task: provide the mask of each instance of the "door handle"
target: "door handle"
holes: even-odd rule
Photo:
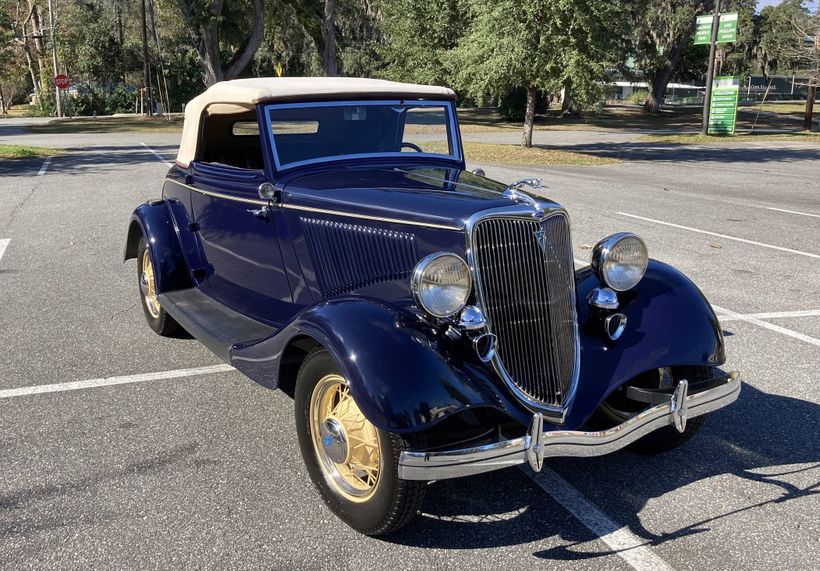
[[[258,218],[263,218],[261,219],[267,218],[269,210],[269,206],[265,206],[258,209],[247,209],[247,213],[248,212],[252,214]]]

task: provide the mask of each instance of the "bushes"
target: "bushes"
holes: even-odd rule
[[[498,105],[499,113],[505,118],[511,120],[520,121],[524,119],[526,107],[526,90],[521,86],[510,91],[500,98]],[[535,114],[542,114],[548,109],[548,100],[544,92],[539,91],[536,97]]]
[[[631,103],[643,105],[648,97],[648,92],[645,90],[636,90],[631,93],[627,98]]]

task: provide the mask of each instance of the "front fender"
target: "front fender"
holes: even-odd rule
[[[289,342],[299,336],[310,336],[331,353],[350,385],[352,394],[365,416],[377,427],[394,433],[412,433],[428,428],[448,417],[472,407],[494,407],[524,423],[528,422],[530,414],[506,396],[491,379],[488,370],[476,359],[467,339],[451,340],[439,334],[428,324],[409,311],[369,298],[351,297],[332,300],[308,308],[271,338],[245,346],[235,346],[231,353],[231,363],[247,376],[267,386],[276,386],[279,377],[281,358]]]
[[[581,363],[576,396],[566,421],[567,427],[573,429],[581,426],[613,390],[641,373],[657,368],[671,366],[718,366],[725,362],[723,335],[717,317],[701,291],[684,275],[670,265],[650,259],[645,276],[633,290],[618,294],[620,305],[618,311],[627,316],[627,328],[618,341],[610,341],[604,333],[601,316],[585,300],[592,289],[602,285],[590,268],[579,271],[576,276],[581,344]]]
[[[139,240],[143,235],[148,246],[155,273],[155,281],[157,293],[189,288],[194,285],[181,247],[173,219],[168,209],[167,202],[163,200],[144,203],[135,209],[131,217],[124,253],[124,260],[136,258]]]

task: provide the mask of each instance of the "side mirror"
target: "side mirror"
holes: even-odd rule
[[[476,168],[469,171],[473,174],[483,177],[485,176],[485,172],[483,169],[479,168]]]

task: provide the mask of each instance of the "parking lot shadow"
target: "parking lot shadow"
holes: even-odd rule
[[[788,147],[781,146],[761,147],[752,146],[747,143],[704,145],[683,145],[668,143],[640,142],[596,142],[565,145],[534,145],[547,150],[563,150],[628,161],[669,161],[689,163],[706,162],[716,162],[721,164],[814,161],[820,159],[820,146],[811,145]]]
[[[780,503],[820,493],[820,439],[816,430],[820,423],[820,406],[803,400],[765,393],[745,384],[739,400],[733,405],[714,414],[700,434],[683,447],[657,456],[647,456],[625,451],[605,457],[553,459],[548,464],[604,511],[650,545],[658,545],[681,537],[710,531],[710,524],[724,518],[769,504]],[[474,477],[442,481],[430,484],[423,514],[387,541],[428,548],[473,549],[524,544],[557,536],[563,540],[561,546],[532,553],[539,558],[554,560],[588,559],[613,554],[606,550],[585,551],[580,545],[596,538],[548,496],[520,470],[509,469]],[[716,509],[711,515],[673,531],[659,534],[645,528],[637,515],[647,502],[699,481],[725,475],[780,488],[779,495],[771,499],[725,510]],[[789,475],[801,473],[801,478],[813,471],[812,484],[805,488],[788,482]]]
[[[133,165],[147,163],[162,165],[152,153],[141,145],[122,146],[69,147],[62,149],[63,153],[57,156],[51,161],[48,171],[48,175],[83,175],[109,172],[117,170],[126,165]],[[0,160],[0,177],[30,177],[36,174],[45,159],[18,159]],[[168,162],[172,162],[178,149],[178,145],[152,145],[151,149],[164,156]]]

